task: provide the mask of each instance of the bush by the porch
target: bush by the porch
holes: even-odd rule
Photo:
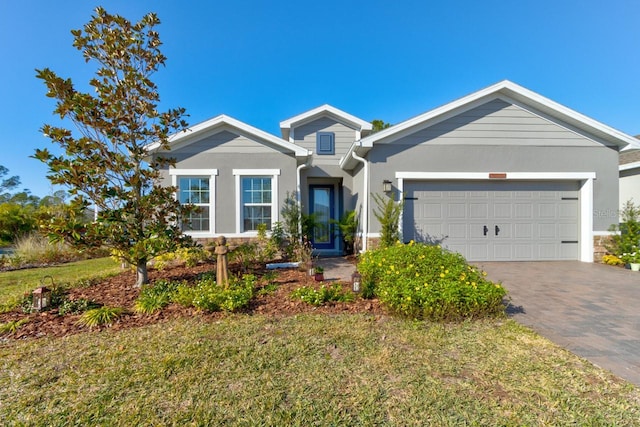
[[[363,276],[363,288],[379,298],[382,303],[395,313],[419,319],[450,320],[493,316],[503,314],[505,307],[502,300],[506,293],[503,287],[486,279],[485,273],[467,263],[462,255],[440,248],[442,247],[411,242],[407,244],[399,243],[390,247],[364,253],[357,268]]]

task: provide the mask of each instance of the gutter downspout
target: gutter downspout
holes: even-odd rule
[[[362,225],[363,223],[362,240],[362,248],[361,252],[366,252],[367,248],[368,232],[368,218],[369,182],[369,164],[366,159],[357,155],[354,148],[351,154],[353,158],[363,164],[364,172],[364,182],[363,189],[364,197],[362,205],[363,207],[363,218]],[[358,144],[361,146],[361,143]]]
[[[300,237],[300,241],[302,241],[302,215],[301,192],[301,170],[306,168],[310,166],[310,159],[312,155],[312,151],[309,151],[307,160],[296,168],[296,199],[300,216],[298,219],[298,232]]]

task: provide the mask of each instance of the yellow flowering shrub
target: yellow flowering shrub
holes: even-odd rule
[[[357,268],[362,275],[362,288],[364,297],[378,297],[382,303],[393,312],[406,316],[420,319],[447,320],[493,316],[503,314],[505,309],[503,301],[507,291],[500,285],[486,279],[486,273],[467,263],[462,255],[436,246],[411,242],[407,244],[398,243],[390,247],[370,251],[362,255]]]

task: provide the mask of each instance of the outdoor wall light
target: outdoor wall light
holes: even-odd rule
[[[383,192],[388,193],[390,193],[392,190],[392,182],[389,180],[385,180],[387,179],[383,180]]]

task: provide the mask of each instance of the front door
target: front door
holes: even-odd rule
[[[333,228],[331,221],[334,217],[335,206],[334,205],[334,185],[312,185],[309,187],[310,201],[310,214],[314,215],[315,227],[312,236],[311,241],[315,249],[335,249],[335,243]]]

